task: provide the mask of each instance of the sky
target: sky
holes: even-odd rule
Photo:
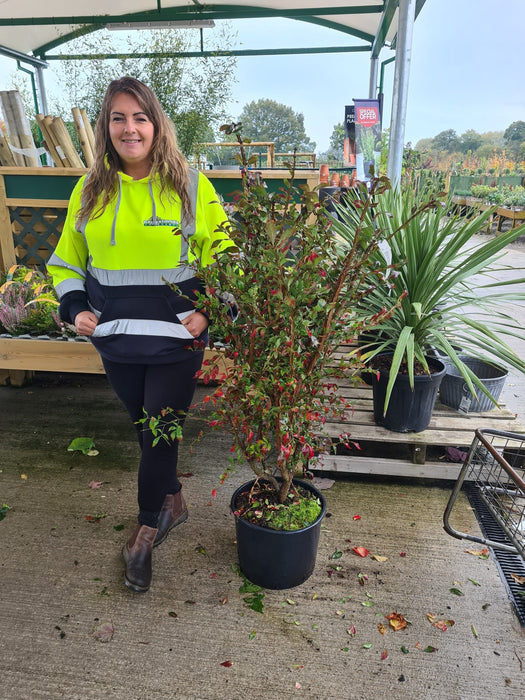
[[[453,129],[460,135],[468,129],[484,132],[505,130],[513,121],[525,120],[525,62],[522,49],[522,32],[525,25],[525,0],[509,0],[496,3],[492,0],[427,0],[415,24],[412,44],[405,140],[415,145],[421,138],[431,138],[446,129]],[[311,55],[242,57],[238,59],[233,99],[229,106],[231,119],[237,118],[246,103],[264,98],[284,104],[303,115],[307,136],[317,144],[316,152],[327,151],[334,125],[343,122],[345,105],[352,104],[353,98],[368,98],[370,61],[367,52]],[[238,34],[239,48],[273,48],[359,44],[359,40],[308,23],[290,20],[259,20],[239,20],[232,23]],[[394,64],[385,65],[383,128],[389,128]],[[11,89],[9,76],[17,64],[4,58],[0,63],[0,89]],[[380,63],[395,55],[388,49],[383,49],[379,57]]]

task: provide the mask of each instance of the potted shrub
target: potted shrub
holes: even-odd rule
[[[505,288],[525,281],[519,276],[505,282],[494,281],[489,274],[504,253],[504,247],[524,234],[525,226],[521,226],[478,244],[471,239],[485,227],[491,213],[490,209],[470,219],[449,214],[452,210],[450,198],[437,199],[422,203],[409,187],[385,191],[377,195],[373,223],[386,232],[387,250],[379,251],[383,261],[391,264],[393,269],[388,286],[376,285],[359,303],[360,314],[369,316],[377,313],[394,299],[402,298],[395,311],[376,326],[381,342],[368,349],[362,349],[363,357],[374,368],[374,361],[381,353],[390,353],[386,371],[383,366],[373,385],[386,376],[385,392],[375,391],[375,397],[383,403],[374,410],[384,423],[387,416],[400,370],[404,370],[411,391],[415,390],[417,372],[431,375],[429,356],[443,356],[460,372],[473,396],[478,391],[490,396],[482,382],[460,357],[461,353],[525,371],[525,362],[503,340],[504,336],[525,337],[517,322],[508,313],[509,303],[525,302],[525,291]],[[354,239],[355,219],[350,208],[339,207],[339,221],[334,221],[334,229],[351,244]],[[404,430],[415,430],[413,426],[405,426]]]
[[[270,192],[247,160],[237,124],[222,128],[239,139],[243,189],[235,195],[235,213],[227,230],[234,246],[216,254],[216,264],[200,270],[208,291],[198,302],[209,311],[217,334],[225,340],[229,369],[223,374],[205,363],[199,376],[206,382],[221,380],[207,399],[206,419],[211,427],[228,432],[232,440],[232,462],[220,477],[222,482],[241,461],[251,468],[254,478],[235,492],[230,503],[235,517],[240,568],[248,579],[267,588],[289,588],[305,581],[313,570],[321,520],[325,510],[322,494],[306,480],[312,460],[327,444],[321,428],[328,417],[342,417],[350,408],[347,400],[337,394],[337,377],[362,365],[356,354],[347,362],[333,361],[334,350],[386,319],[397,302],[393,296],[384,308],[364,319],[354,312],[367,292],[367,284],[383,284],[385,269],[377,264],[377,250],[382,233],[364,225],[372,200],[364,196],[350,244],[333,236],[333,217],[327,215],[314,190],[294,185],[294,167],[290,165],[290,177],[278,192]],[[385,180],[375,180],[372,191],[376,195],[389,185]],[[340,440],[349,445],[349,436],[342,435]],[[225,299],[235,305],[236,314]]]

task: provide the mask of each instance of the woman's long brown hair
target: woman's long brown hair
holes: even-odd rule
[[[171,200],[175,191],[182,200],[182,215],[187,218],[191,216],[191,209],[188,191],[189,175],[187,162],[178,147],[173,127],[152,90],[137,79],[126,76],[110,83],[105,94],[95,128],[95,145],[94,162],[89,171],[82,195],[81,207],[77,215],[79,221],[100,216],[117,191],[118,171],[122,169],[119,157],[110,139],[109,130],[110,115],[112,102],[117,94],[124,93],[135,98],[154,126],[154,135],[151,152],[151,178],[158,174],[161,184],[161,199],[164,195]]]

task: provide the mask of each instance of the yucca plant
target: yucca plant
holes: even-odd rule
[[[362,358],[368,361],[380,353],[393,353],[390,373],[384,408],[386,412],[395,380],[402,364],[406,364],[412,387],[414,383],[414,366],[418,360],[429,373],[427,356],[442,355],[456,367],[476,397],[476,388],[490,396],[486,388],[459,356],[466,353],[483,360],[508,366],[525,373],[525,362],[503,341],[504,336],[525,339],[525,333],[510,312],[512,305],[525,302],[525,292],[516,286],[525,280],[516,269],[511,279],[499,282],[492,274],[496,268],[513,269],[502,261],[505,247],[525,233],[525,225],[480,242],[473,237],[486,227],[493,210],[488,210],[470,219],[455,214],[450,197],[435,198],[424,206],[410,188],[396,188],[379,193],[369,219],[369,227],[383,229],[388,246],[377,250],[379,264],[390,263],[393,268],[386,285],[376,285],[359,301],[359,313],[365,317],[376,314],[383,308],[391,305],[393,299],[402,299],[392,315],[377,326],[378,339],[374,346],[362,349]],[[334,222],[334,230],[348,243],[353,243],[356,213],[350,200],[338,207],[339,221]]]

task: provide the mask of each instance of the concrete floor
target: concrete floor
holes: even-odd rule
[[[316,567],[311,579],[291,591],[266,591],[262,614],[247,608],[239,591],[242,581],[232,568],[236,565],[234,521],[228,510],[231,492],[250,475],[244,470],[221,487],[217,481],[229,458],[229,441],[218,433],[206,433],[201,441],[191,446],[201,426],[198,421],[188,423],[180,457],[190,517],[154,554],[154,582],[148,594],[133,594],[124,587],[120,549],[135,519],[135,473],[138,451],[131,426],[103,377],[82,375],[39,375],[34,383],[22,388],[0,387],[2,424],[0,500],[11,508],[0,523],[1,579],[0,699],[4,700],[77,699],[181,699],[202,700],[255,698],[374,698],[386,694],[395,698],[521,698],[525,696],[525,638],[493,561],[467,553],[470,544],[450,538],[442,529],[442,518],[451,484],[377,479],[339,478],[325,491],[330,515],[324,521]],[[462,497],[456,506],[453,526],[478,531],[476,518]],[[66,452],[71,439],[93,435],[99,455],[92,457]],[[94,628],[104,623],[113,625],[113,638],[104,644],[93,636]],[[396,611],[410,623],[405,630],[394,632],[385,616]],[[428,621],[426,613],[456,622],[443,633]],[[350,549],[360,544],[387,561],[359,558]],[[90,481],[104,482],[99,489],[89,488]],[[463,597],[451,593],[451,587],[463,591]],[[329,558],[338,550],[343,554],[338,560]],[[360,586],[358,573],[369,577]],[[100,515],[98,524],[85,518]]]
[[[494,562],[465,552],[480,547],[451,538],[442,530],[442,516],[453,484],[341,476],[324,492],[328,505],[314,575],[295,590],[265,592],[263,613],[254,612],[245,605],[236,566],[234,522],[228,504],[233,490],[251,475],[244,469],[220,487],[218,477],[228,463],[230,442],[218,433],[208,433],[193,445],[202,424],[188,421],[180,456],[185,491],[190,510],[189,522],[175,530],[154,555],[154,582],[147,595],[133,594],[124,587],[120,550],[136,517],[136,466],[138,455],[133,429],[103,376],[39,374],[33,383],[22,388],[0,387],[0,503],[10,507],[0,525],[1,579],[0,700],[115,699],[240,700],[246,698],[368,699],[385,696],[414,699],[525,698],[525,633],[516,617]],[[525,416],[525,378],[509,377],[501,399],[520,416]],[[463,496],[456,503],[452,525],[479,533],[475,516]],[[72,438],[92,435],[100,454],[92,457],[66,452]],[[400,612],[409,623],[405,630],[394,632],[385,616]],[[106,623],[113,627],[112,639],[105,643],[95,638],[93,630]],[[443,632],[428,622],[427,613],[456,623]],[[351,551],[358,544],[387,560],[360,558]],[[512,252],[514,266],[525,266],[525,250],[517,245]],[[99,489],[89,488],[92,481],[103,482]]]

